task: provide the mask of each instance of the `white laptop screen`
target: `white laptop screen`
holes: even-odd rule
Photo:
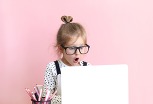
[[[62,104],[128,104],[128,66],[126,65],[98,65],[96,66],[81,66],[69,67],[65,67],[61,69],[61,88],[62,100]]]

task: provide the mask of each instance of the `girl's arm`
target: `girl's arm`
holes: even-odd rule
[[[56,86],[56,77],[55,79],[56,75],[55,77],[56,72],[54,71],[55,69],[54,65],[55,66],[53,62],[52,62],[47,65],[44,77],[44,81],[43,90],[43,96],[44,98],[46,94],[46,90],[48,89],[52,92],[50,93],[53,93]]]

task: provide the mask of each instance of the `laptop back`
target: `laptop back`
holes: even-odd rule
[[[126,65],[98,65],[94,66],[81,66],[67,67],[61,68],[61,88],[62,100],[62,104],[128,104],[128,66]]]

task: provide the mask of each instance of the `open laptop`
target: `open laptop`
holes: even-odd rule
[[[122,65],[106,65],[86,66],[81,66],[67,67],[61,68],[61,88],[62,100],[62,104],[128,104],[128,66],[124,64]]]

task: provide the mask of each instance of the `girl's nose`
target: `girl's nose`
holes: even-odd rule
[[[77,48],[75,54],[80,54],[79,48],[78,50]]]

